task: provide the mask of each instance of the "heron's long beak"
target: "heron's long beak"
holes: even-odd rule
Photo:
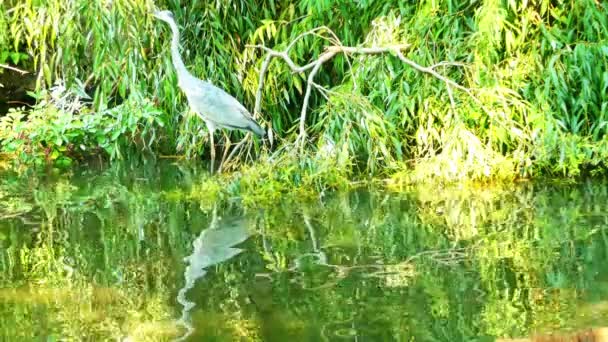
[[[155,10],[157,11],[152,12],[152,15],[157,18],[160,19],[161,19],[160,14],[161,11],[159,10]]]

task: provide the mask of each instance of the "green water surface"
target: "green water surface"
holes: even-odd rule
[[[249,203],[238,197],[213,200],[204,186],[205,170],[172,162],[119,164],[108,168],[90,166],[68,175],[0,173],[0,341],[492,341],[497,337],[522,336],[541,331],[567,331],[608,324],[608,182],[598,180],[573,183],[522,183],[506,186],[419,187],[402,192],[366,188],[348,193],[327,193],[315,199],[298,200],[289,195],[272,205]]]

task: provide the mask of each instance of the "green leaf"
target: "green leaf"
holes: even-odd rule
[[[17,52],[12,52],[10,55],[11,60],[13,64],[17,65],[19,63],[21,56],[21,54]]]

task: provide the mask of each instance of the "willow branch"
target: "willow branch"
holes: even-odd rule
[[[393,52],[399,52],[408,48],[409,44],[395,45],[384,47],[357,47],[339,46],[335,45],[327,47],[325,51],[315,60],[305,65],[301,66],[297,64],[289,57],[288,52],[294,45],[292,41],[284,51],[277,51],[262,45],[246,45],[247,48],[261,49],[267,53],[260,71],[258,88],[256,94],[255,112],[259,111],[261,106],[261,99],[264,85],[265,75],[271,62],[272,58],[280,58],[288,65],[292,73],[302,73],[310,70],[307,79],[307,83],[300,116],[299,133],[297,141],[303,142],[306,136],[305,124],[310,96],[314,86],[315,88],[314,78],[324,63],[328,61],[338,54],[357,55],[364,55],[381,54]],[[299,38],[304,36],[302,34]]]
[[[444,82],[448,88],[451,86],[464,92],[480,106],[487,114],[489,111],[477,97],[472,93],[471,89],[465,87],[438,73],[431,67],[426,67],[422,66],[407,58],[399,51],[395,51],[396,55],[402,62],[419,71],[425,73],[429,74],[434,77]]]
[[[464,66],[464,64],[457,62],[441,62],[428,67],[423,66],[405,57],[402,51],[409,48],[410,44],[394,45],[382,47],[353,47],[337,45],[329,45],[325,50],[318,58],[305,65],[298,65],[288,55],[290,49],[294,46],[296,41],[309,34],[315,34],[321,29],[314,29],[299,36],[287,46],[285,50],[281,51],[277,51],[262,45],[246,45],[247,48],[259,49],[267,53],[261,68],[259,78],[259,83],[256,95],[256,112],[260,111],[262,94],[264,86],[265,75],[273,58],[279,58],[283,60],[294,74],[310,71],[307,78],[307,84],[300,115],[299,132],[296,142],[303,143],[306,137],[306,129],[305,124],[311,92],[313,87],[318,89],[319,85],[314,82],[314,78],[324,63],[328,61],[338,54],[351,55],[372,55],[390,53],[394,55],[407,65],[420,72],[425,73],[445,83],[447,89],[451,107],[453,113],[455,113],[456,107],[453,94],[451,89],[457,89],[464,92],[469,96],[487,113],[488,111],[483,104],[473,93],[470,89],[463,86],[435,71],[435,68],[442,66]]]

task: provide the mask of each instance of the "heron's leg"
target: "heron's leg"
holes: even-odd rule
[[[212,174],[214,170],[215,151],[214,143],[213,130],[209,130],[210,137],[211,153],[211,163],[210,170]]]
[[[223,154],[218,171],[219,172],[221,173],[224,163],[228,154],[228,151],[231,145],[231,142],[228,134],[224,131],[225,141],[224,151]]]

